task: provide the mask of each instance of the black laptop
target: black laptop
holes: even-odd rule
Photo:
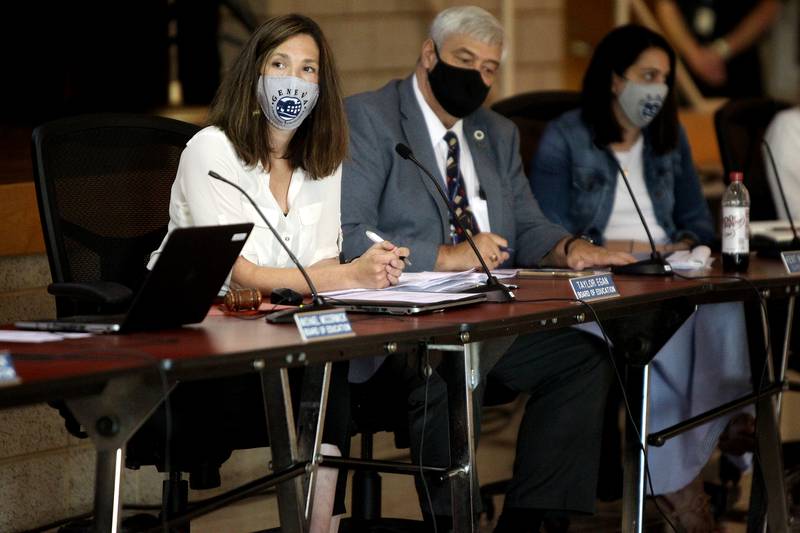
[[[253,228],[252,223],[230,225],[178,228],[171,232],[153,269],[146,278],[126,313],[119,315],[73,316],[52,320],[22,321],[14,324],[21,329],[102,333],[117,333],[171,328],[201,322],[205,317]]]

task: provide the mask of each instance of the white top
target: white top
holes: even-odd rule
[[[485,232],[491,231],[489,220],[487,201],[480,198],[480,183],[474,165],[469,146],[465,140],[463,129],[463,120],[459,119],[451,129],[456,135],[459,142],[459,169],[463,178],[470,208],[478,224],[479,230]],[[445,191],[447,190],[446,166],[448,147],[444,139],[447,130],[425,100],[421,92],[415,75],[413,79],[414,92],[424,117],[434,150],[437,164]]]
[[[303,265],[308,266],[325,259],[338,258],[341,243],[340,216],[341,165],[331,176],[318,180],[310,179],[304,170],[297,169],[293,172],[288,192],[288,214],[284,215],[269,188],[270,175],[260,163],[254,167],[248,167],[238,157],[233,146],[222,131],[212,126],[203,129],[190,139],[181,156],[176,178],[171,190],[169,231],[179,227],[252,222],[255,226],[240,255],[257,265],[280,268],[293,267],[291,260],[246,197],[230,185],[210,177],[207,173],[212,170],[241,187],[250,194],[259,208]],[[164,242],[152,255],[148,268],[153,268]]]
[[[800,108],[795,107],[778,113],[771,122],[765,134],[765,140],[770,145],[783,189],[790,209],[796,221],[800,216],[800,158],[798,154],[800,150]],[[776,208],[777,215],[780,219],[788,220],[788,216],[784,208],[783,201],[780,195],[776,179],[765,148],[764,159],[767,170],[767,176]]]
[[[666,232],[656,219],[652,201],[644,179],[643,136],[641,135],[629,151],[613,151],[621,167],[625,170],[630,185],[656,244],[662,244],[670,242]],[[617,181],[613,206],[609,221],[604,233],[604,239],[609,240],[631,240],[648,242],[647,234],[641,222],[621,174],[617,173]]]

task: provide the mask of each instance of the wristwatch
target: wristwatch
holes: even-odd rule
[[[575,241],[579,240],[583,240],[591,244],[595,244],[592,238],[588,236],[583,234],[578,234],[580,235],[575,235],[571,237],[565,242],[563,250],[566,257],[569,253],[569,250],[571,246]]]

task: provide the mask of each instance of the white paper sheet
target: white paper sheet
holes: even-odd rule
[[[90,337],[91,333],[69,333],[65,332],[59,333],[40,331],[3,330],[2,330],[0,330],[0,342],[36,343],[61,341],[67,339],[72,339]]]
[[[714,259],[710,257],[711,251],[709,247],[700,245],[690,251],[686,250],[677,251],[668,256],[667,260],[673,269],[682,270],[689,270],[700,269],[710,267]]]
[[[338,296],[336,300],[349,301],[393,303],[428,304],[442,302],[457,301],[474,297],[474,294],[456,293],[441,293],[418,291],[404,291],[366,290],[364,291],[358,291]]]

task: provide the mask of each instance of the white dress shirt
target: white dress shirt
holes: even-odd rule
[[[269,188],[270,175],[260,163],[254,167],[247,167],[238,157],[232,144],[221,130],[212,126],[199,131],[188,143],[182,154],[175,181],[171,189],[169,230],[179,227],[252,222],[255,226],[240,255],[256,265],[280,268],[293,267],[293,263],[249,201],[236,189],[225,183],[210,177],[207,171],[212,170],[246,190],[303,266],[308,266],[325,259],[337,258],[340,251],[340,210],[341,166],[331,176],[317,180],[311,179],[303,169],[294,169],[288,192],[288,214],[284,214]],[[152,255],[148,267],[152,268],[164,243]]]
[[[765,139],[772,151],[781,182],[791,213],[795,220],[800,219],[800,158],[798,154],[800,150],[800,108],[795,107],[778,113],[771,122],[765,134]],[[769,161],[769,157],[765,152],[764,159],[767,170],[767,176],[778,217],[784,220],[789,220],[778,188],[777,181]]]
[[[463,133],[463,120],[459,119],[450,130],[456,134],[459,142],[459,169],[465,184],[469,205],[481,232],[491,232],[489,220],[487,201],[480,197],[480,185],[470,150]],[[422,111],[431,140],[440,174],[445,191],[447,191],[446,164],[448,146],[444,139],[447,130],[425,100],[420,90],[416,75],[412,78],[414,91],[418,103]]]
[[[669,237],[664,229],[657,221],[651,197],[647,189],[644,174],[643,145],[643,136],[641,135],[629,151],[614,151],[614,155],[626,173],[630,185],[656,244],[664,244],[669,242]],[[631,240],[649,242],[645,231],[622,176],[618,172],[614,201],[611,214],[603,236],[607,240]]]

